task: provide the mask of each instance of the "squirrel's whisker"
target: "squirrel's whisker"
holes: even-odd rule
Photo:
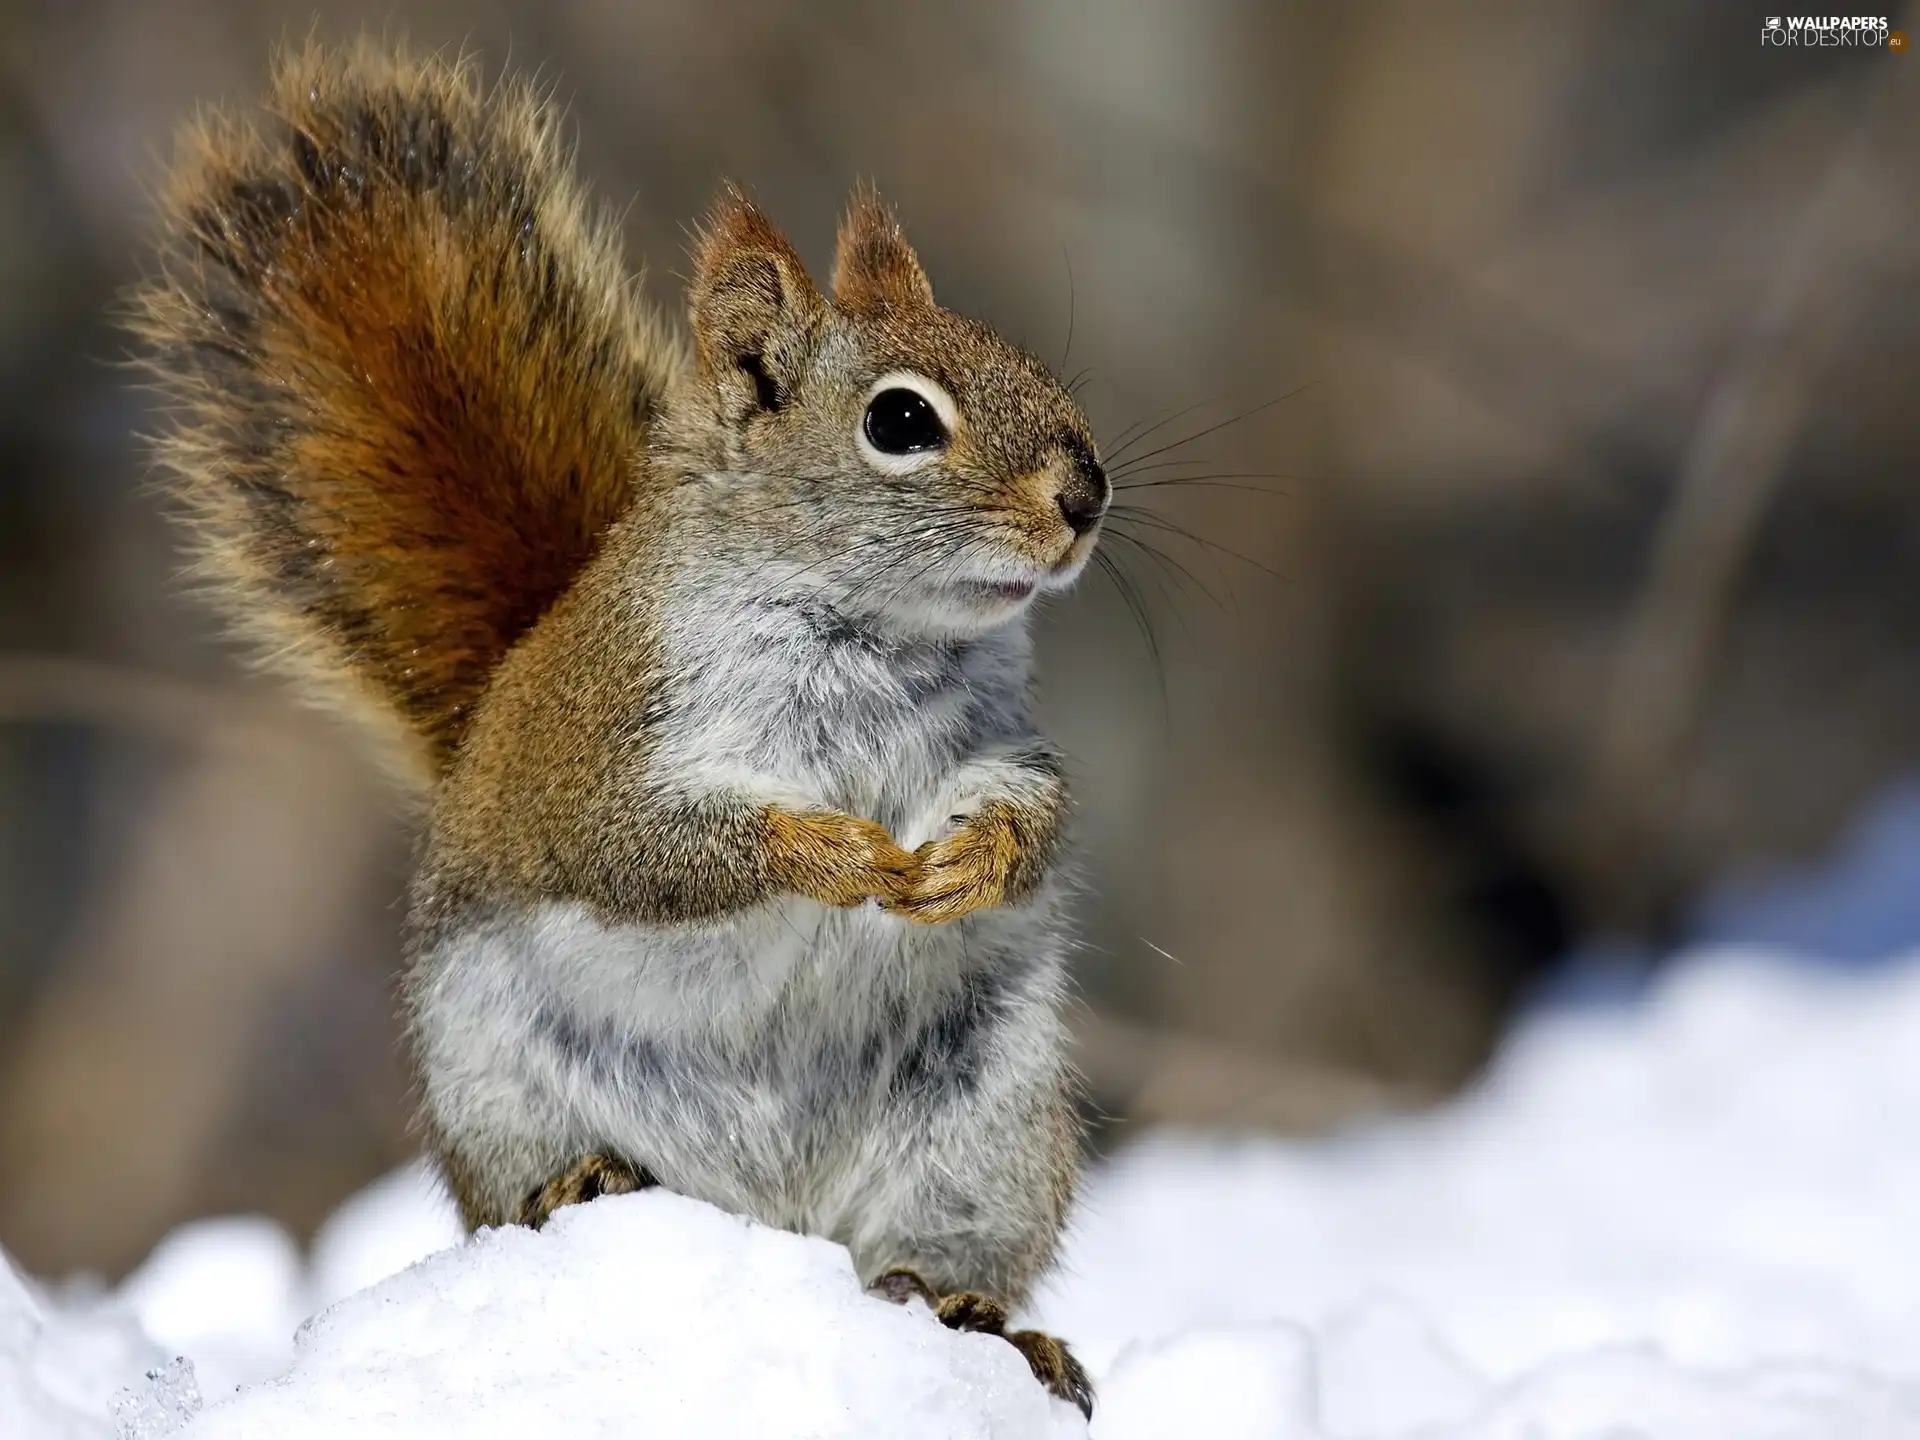
[[[1137,524],[1178,536],[1204,548],[1240,561],[1276,579],[1285,579],[1280,573],[1261,561],[1199,534],[1157,512],[1130,505],[1114,505],[1109,512],[1109,520],[1122,524]]]
[[[1169,413],[1157,421],[1145,424],[1145,428],[1140,428],[1144,422],[1138,422],[1124,430],[1107,452],[1106,460],[1110,470],[1133,447],[1174,422],[1205,407],[1211,402],[1199,401]]]
[[[1174,557],[1140,537],[1117,528],[1113,532],[1114,538],[1139,550],[1174,577],[1177,583],[1191,584],[1212,604],[1224,613],[1230,608],[1191,569]]]
[[[1241,423],[1316,387],[1320,382],[1316,380],[1304,384],[1171,443],[1134,457],[1134,463],[1152,459],[1196,442],[1227,428]]]
[[[1092,559],[1113,586],[1133,620],[1146,645],[1164,716],[1170,719],[1170,701],[1167,688],[1163,652],[1144,600],[1132,579],[1125,572],[1115,557],[1103,550],[1096,548]]]

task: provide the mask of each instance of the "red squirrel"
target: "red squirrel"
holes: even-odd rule
[[[170,403],[157,451],[209,588],[237,629],[310,697],[365,718],[426,807],[410,905],[404,1005],[425,1134],[469,1226],[542,1223],[555,1207],[655,1183],[773,1225],[843,1241],[876,1294],[927,1299],[950,1326],[1004,1333],[1053,1392],[1092,1413],[1088,1378],[1060,1341],[1006,1323],[1053,1255],[1073,1189],[1081,1142],[1065,1043],[1064,765],[1030,714],[1028,614],[1036,597],[1071,585],[1095,547],[1111,493],[1087,420],[1045,364],[941,306],[893,216],[870,189],[854,194],[824,294],[762,211],[729,189],[698,234],[687,298],[690,345],[638,295],[610,221],[582,194],[552,107],[521,81],[482,87],[471,64],[362,46],[341,53],[311,46],[278,62],[265,114],[207,118],[187,135],[164,201],[160,266],[134,306],[147,366]]]

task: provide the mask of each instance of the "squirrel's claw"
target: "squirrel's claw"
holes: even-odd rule
[[[646,1171],[605,1152],[592,1152],[556,1174],[526,1197],[517,1216],[518,1223],[537,1229],[543,1226],[555,1210],[568,1205],[585,1203],[604,1195],[632,1193],[658,1183]]]
[[[916,1271],[902,1266],[886,1271],[868,1286],[868,1293],[899,1305],[917,1299],[927,1304],[942,1324],[954,1330],[999,1335],[1023,1355],[1036,1379],[1054,1396],[1074,1404],[1088,1420],[1092,1419],[1095,1392],[1084,1368],[1061,1340],[1035,1330],[1007,1330],[1007,1307],[990,1296],[970,1291],[939,1295]]]
[[[888,910],[920,923],[935,924],[948,922],[980,909],[995,907],[1005,902],[1008,870],[1014,859],[1015,842],[1004,826],[988,821],[970,820],[949,837],[924,844],[914,852],[915,868],[908,874],[905,894],[887,903]]]

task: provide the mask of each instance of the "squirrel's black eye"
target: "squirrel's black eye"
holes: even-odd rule
[[[922,395],[911,389],[896,387],[881,391],[869,404],[864,419],[865,434],[876,449],[884,454],[903,455],[939,448],[947,443],[947,433],[934,406]]]

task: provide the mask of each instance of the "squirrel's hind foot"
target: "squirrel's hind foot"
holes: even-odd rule
[[[630,1193],[653,1186],[657,1183],[648,1173],[608,1154],[592,1153],[583,1157],[530,1193],[521,1206],[517,1219],[518,1223],[537,1229],[544,1225],[556,1210],[568,1205],[585,1203],[601,1196]]]
[[[869,1287],[869,1293],[899,1305],[916,1298],[926,1302],[942,1324],[956,1330],[999,1335],[1025,1357],[1034,1376],[1053,1396],[1073,1403],[1089,1421],[1093,1413],[1094,1391],[1085,1370],[1062,1341],[1036,1330],[1007,1330],[1007,1308],[999,1301],[978,1292],[956,1292],[942,1297],[914,1270],[897,1267],[881,1274]]]

